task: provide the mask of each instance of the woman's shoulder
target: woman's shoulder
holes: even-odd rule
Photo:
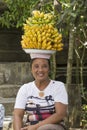
[[[55,85],[65,85],[62,81],[52,80],[51,79],[51,83]]]
[[[24,84],[24,86],[27,86],[35,84],[34,83],[34,81],[31,81]]]
[[[55,89],[64,89],[65,88],[65,84],[63,82],[54,80],[51,80],[51,85],[52,87],[50,88]]]
[[[19,88],[23,89],[27,88],[25,89],[29,88],[32,88],[34,83],[32,80],[31,82],[25,83]]]
[[[60,93],[61,92],[66,92],[67,89],[65,83],[64,83],[60,81],[53,80],[51,81],[52,83],[51,88],[53,91],[54,93],[55,91]]]

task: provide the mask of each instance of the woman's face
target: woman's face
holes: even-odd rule
[[[35,79],[35,80],[42,81],[43,81],[48,79],[49,71],[49,64],[48,60],[42,58],[38,58],[33,60],[31,69],[33,76]]]

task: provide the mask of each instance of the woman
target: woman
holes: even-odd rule
[[[67,93],[65,87],[63,83],[59,81],[51,80],[49,77],[50,67],[49,60],[48,56],[47,58],[43,56],[43,57],[39,55],[39,57],[33,57],[33,59],[31,61],[31,71],[35,80],[26,84],[23,85],[20,89],[17,95],[15,106],[14,110],[13,123],[14,130],[64,130],[64,121],[63,121],[67,113],[67,103],[68,105],[67,97]],[[23,119],[25,112],[26,110],[27,116],[27,120],[26,122],[27,124],[24,128],[23,125]]]

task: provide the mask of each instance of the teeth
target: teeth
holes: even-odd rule
[[[38,74],[39,76],[43,76],[43,74]]]

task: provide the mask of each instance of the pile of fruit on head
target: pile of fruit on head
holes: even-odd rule
[[[55,27],[54,22],[54,16],[52,14],[48,13],[46,13],[38,11],[33,11],[32,13],[32,17],[30,17],[27,19],[23,29],[24,29],[24,34],[22,36],[21,44],[23,49],[35,49],[50,50],[54,50],[61,51],[63,49],[62,36],[59,32],[57,28]]]

